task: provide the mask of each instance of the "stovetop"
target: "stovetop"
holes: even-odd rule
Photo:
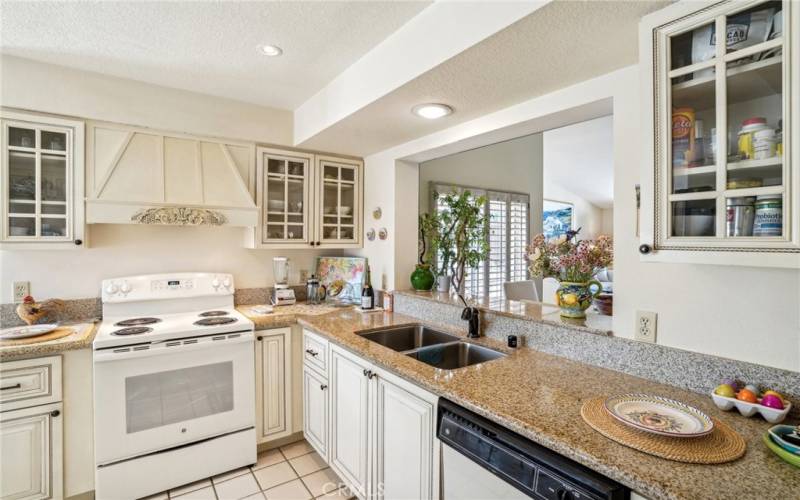
[[[227,308],[216,308],[212,311],[205,310],[158,315],[150,315],[139,317],[104,317],[93,343],[93,349],[98,349],[128,345],[160,342],[173,339],[243,331],[252,332],[254,328],[253,322],[237,311],[233,307]]]

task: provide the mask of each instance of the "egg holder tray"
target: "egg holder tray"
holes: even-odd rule
[[[742,416],[751,417],[758,413],[769,423],[777,424],[783,421],[791,410],[792,406],[790,402],[786,401],[786,406],[781,410],[768,407],[755,403],[751,403],[733,398],[718,395],[712,391],[711,396],[716,406],[722,410],[727,411],[731,410],[735,407]]]

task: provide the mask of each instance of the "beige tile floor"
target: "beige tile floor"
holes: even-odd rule
[[[264,452],[258,455],[257,463],[250,467],[245,467],[173,489],[167,492],[147,497],[147,500],[164,500],[168,499],[191,500],[276,500],[349,499],[354,497],[336,475],[306,441],[302,440],[282,447]]]

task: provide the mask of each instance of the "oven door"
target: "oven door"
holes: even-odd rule
[[[98,466],[194,442],[255,426],[255,400],[254,345],[252,332],[240,332],[139,346],[94,351],[95,434],[95,457]]]

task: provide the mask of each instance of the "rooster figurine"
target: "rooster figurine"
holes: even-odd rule
[[[29,325],[32,325],[44,316],[51,316],[63,310],[64,302],[58,299],[50,299],[38,304],[33,297],[29,295],[24,297],[23,302],[17,307],[16,312],[21,319]]]

